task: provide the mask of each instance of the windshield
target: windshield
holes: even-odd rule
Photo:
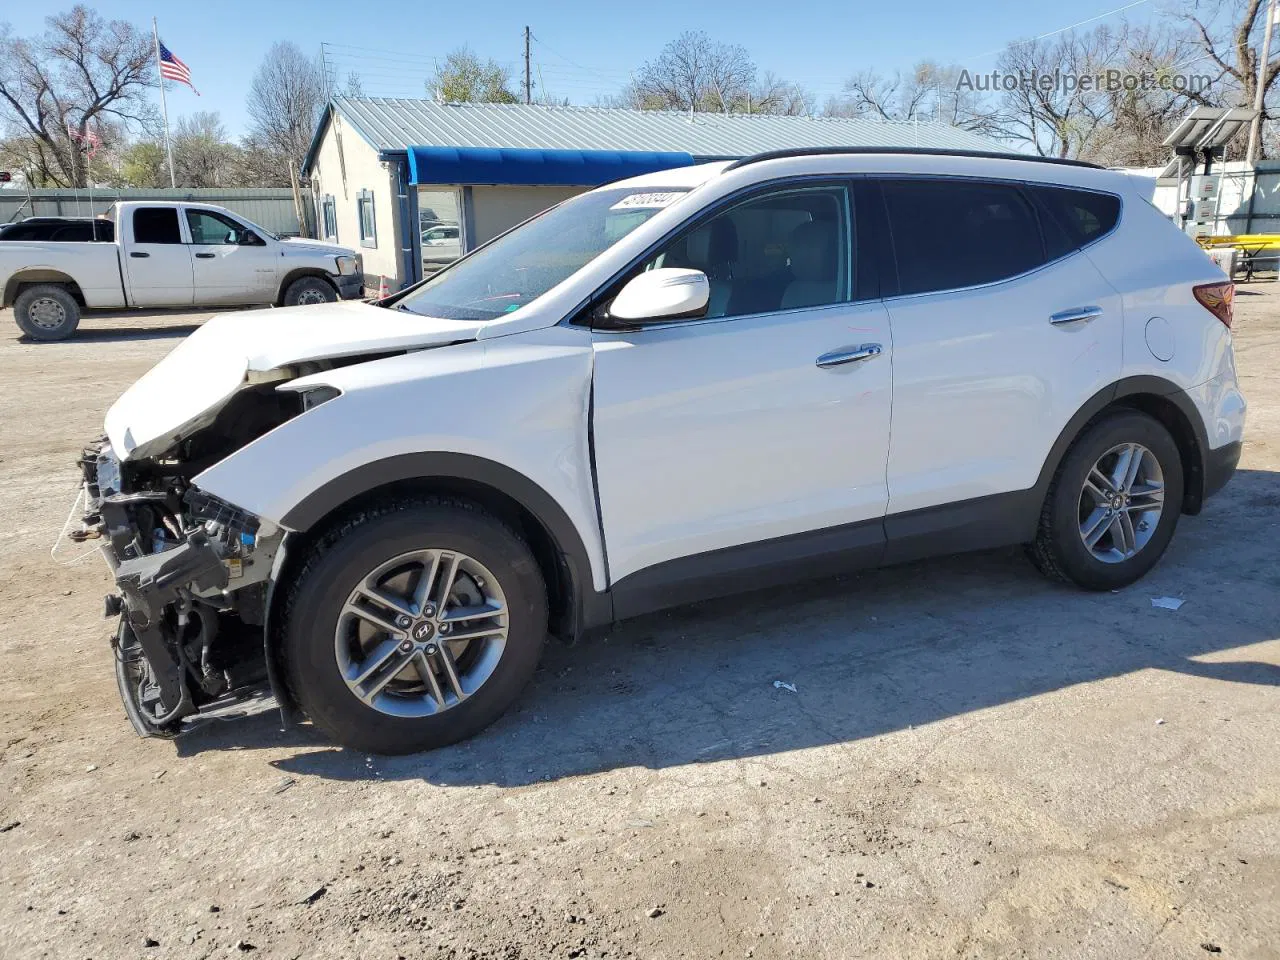
[[[687,188],[617,188],[589,192],[559,204],[430,279],[396,304],[396,308],[443,319],[490,320],[526,305],[574,273],[655,214],[687,193]]]

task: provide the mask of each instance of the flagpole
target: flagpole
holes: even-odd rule
[[[169,131],[169,125],[164,87],[164,78],[161,69],[160,43],[158,37],[158,26],[156,20],[153,16],[153,35],[162,108],[162,113],[164,125],[164,136],[170,174],[171,188],[176,189],[176,182],[173,157]]]

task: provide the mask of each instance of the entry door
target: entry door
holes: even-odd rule
[[[278,253],[253,231],[241,224],[213,211],[188,209],[186,213],[190,233],[196,303],[263,303],[275,300],[280,261]]]
[[[132,303],[138,306],[183,306],[193,304],[193,278],[191,254],[181,235],[177,210],[173,206],[135,207],[132,216],[124,257]]]
[[[677,239],[645,266],[696,266],[710,277],[711,304],[707,318],[654,325],[632,332],[594,332],[594,443],[600,503],[611,580],[616,584],[642,571],[641,583],[661,584],[666,562],[687,561],[669,569],[674,584],[686,575],[731,570],[818,552],[842,539],[818,531],[862,522],[842,543],[880,548],[887,494],[885,476],[890,410],[891,348],[887,312],[879,301],[851,302],[850,198],[844,187],[780,190],[743,202]],[[759,550],[702,558],[707,553],[752,544]],[[814,539],[776,540],[813,533]]]
[[[1036,483],[1050,449],[1070,419],[1088,399],[1120,375],[1123,319],[1120,297],[1066,232],[1035,198],[1036,188],[1008,183],[937,179],[886,181],[883,185],[903,295],[887,299],[894,335],[893,437],[888,466],[890,539],[895,536],[896,514],[1028,489]]]

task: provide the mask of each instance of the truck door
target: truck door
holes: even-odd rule
[[[216,211],[187,208],[186,217],[191,237],[192,264],[196,304],[227,303],[231,304],[270,303],[276,297],[280,260],[279,252],[254,230]]]
[[[193,272],[190,248],[184,244],[177,209],[172,206],[138,206],[128,216],[128,223],[123,231],[122,256],[128,283],[130,302],[137,306],[181,306],[193,304]]]

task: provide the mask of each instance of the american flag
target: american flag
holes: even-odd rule
[[[169,50],[162,42],[158,42],[160,57],[160,73],[163,78],[173,80],[188,85],[198,97],[199,93],[191,82],[190,71],[186,64]]]
[[[93,158],[101,144],[101,137],[92,129],[87,127],[83,136],[69,119],[66,124],[69,137],[74,142],[82,146],[87,145],[87,155]]]

